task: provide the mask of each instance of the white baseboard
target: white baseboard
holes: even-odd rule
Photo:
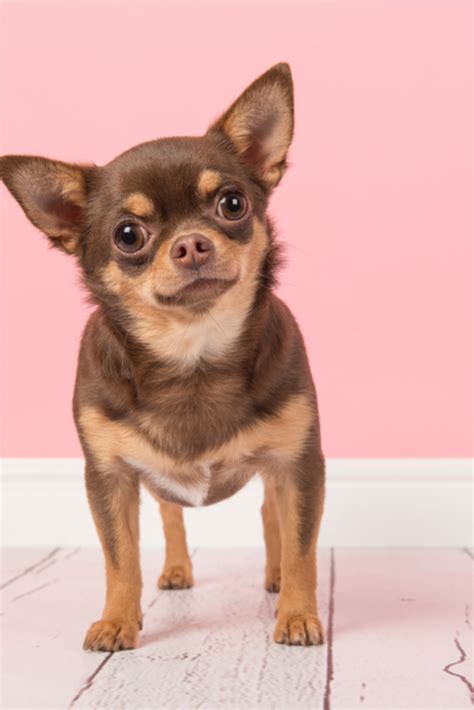
[[[327,492],[325,513],[320,538],[321,546],[422,547],[463,547],[472,545],[472,461],[468,459],[328,459],[327,464]],[[83,481],[83,461],[79,459],[2,459],[1,464],[2,546],[97,546],[98,542],[88,507]],[[231,499],[207,508],[187,509],[185,514],[189,543],[193,546],[260,546],[262,542],[260,507],[262,496],[260,479],[256,478]],[[143,546],[161,546],[163,542],[160,519],[155,501],[144,491],[142,498],[141,525],[141,541]]]

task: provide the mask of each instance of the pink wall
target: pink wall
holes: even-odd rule
[[[3,152],[35,153],[63,159],[105,162],[135,143],[166,134],[198,134],[254,77],[279,60],[291,62],[296,84],[297,127],[290,170],[273,199],[273,213],[288,244],[289,265],[282,277],[281,292],[297,315],[305,333],[319,390],[325,450],[329,456],[351,457],[468,456],[471,442],[470,375],[471,357],[470,152],[470,2],[448,1],[281,3],[116,2],[52,3],[3,2]],[[80,452],[69,411],[79,336],[87,314],[72,260],[51,251],[2,187],[3,405],[3,456],[79,456]]]

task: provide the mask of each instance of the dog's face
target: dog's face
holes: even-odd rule
[[[243,285],[265,252],[267,241],[264,227],[267,196],[265,189],[255,181],[241,163],[215,135],[210,134],[199,138],[175,138],[158,140],[133,148],[101,169],[96,189],[90,203],[87,233],[83,241],[80,257],[89,285],[104,296],[115,294],[122,300],[133,300],[135,308],[139,303],[162,309],[175,310],[179,307],[199,311],[208,308],[229,289],[238,284]]]
[[[229,293],[228,302],[246,304],[252,300],[271,248],[265,215],[269,194],[283,174],[293,131],[293,95],[291,75],[287,64],[275,66],[255,81],[202,137],[161,139],[134,147],[103,167],[71,165],[42,158],[23,156],[7,156],[1,159],[1,176],[34,224],[47,234],[52,243],[77,257],[83,270],[86,285],[99,302],[124,309],[135,319],[140,312],[145,319],[151,312],[199,314],[211,309]]]

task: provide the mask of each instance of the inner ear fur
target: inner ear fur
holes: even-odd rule
[[[0,176],[8,189],[18,202],[31,222],[48,236],[52,244],[71,254],[77,253],[84,210],[86,204],[88,184],[95,166],[74,164],[35,156],[8,155],[0,158]]]
[[[231,143],[242,162],[246,164],[266,187],[270,189],[276,186],[282,177],[287,166],[287,153],[292,140],[294,127],[294,110],[293,85],[290,67],[285,63],[280,63],[270,69],[254,81],[216,122],[212,124],[208,132],[223,134]]]

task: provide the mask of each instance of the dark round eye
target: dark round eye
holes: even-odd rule
[[[241,193],[234,191],[230,191],[222,195],[218,203],[217,208],[218,215],[228,220],[237,220],[242,218],[247,212],[247,200]]]
[[[145,229],[140,225],[132,223],[126,223],[119,226],[116,231],[114,237],[115,244],[122,252],[131,253],[137,252],[144,247],[148,240],[149,236]]]

